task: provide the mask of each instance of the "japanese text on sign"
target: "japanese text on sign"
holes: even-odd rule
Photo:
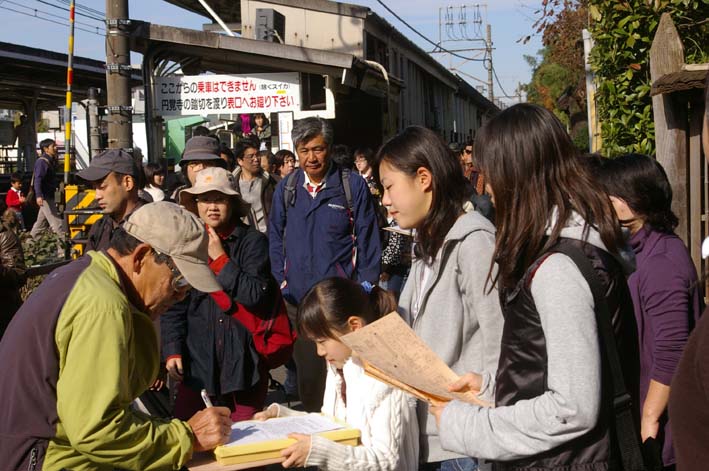
[[[235,75],[212,75],[160,77],[155,79],[155,105],[156,113],[161,116],[214,114],[223,113],[263,113],[296,111],[300,110],[300,90],[298,73],[273,73],[271,74]]]

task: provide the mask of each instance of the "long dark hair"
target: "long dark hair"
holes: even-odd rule
[[[333,277],[321,281],[311,288],[302,299],[297,312],[297,323],[299,335],[313,339],[337,338],[336,332],[347,332],[347,320],[352,316],[362,317],[366,323],[370,323],[397,309],[397,301],[391,293],[374,285],[369,292],[360,284],[352,280],[343,278]]]
[[[673,195],[671,186],[664,170],[660,163],[646,155],[631,153],[612,159],[606,159],[596,168],[596,174],[599,181],[605,188],[608,195],[617,197],[625,201],[632,211],[642,218],[646,224],[658,231],[666,233],[673,233],[679,222],[671,207]]]
[[[474,147],[474,153],[493,194],[497,228],[495,250],[488,276],[492,286],[499,281],[498,287],[504,290],[513,288],[533,262],[558,241],[561,231],[575,210],[586,222],[585,232],[592,226],[597,229],[606,248],[616,254],[623,241],[620,227],[607,196],[597,188],[588,169],[581,161],[577,150],[563,126],[552,113],[541,107],[529,104],[517,104],[503,111],[491,119],[479,132]],[[547,226],[556,208],[558,214],[550,235],[546,236]],[[499,269],[493,278],[495,262]]]
[[[428,169],[432,175],[432,197],[431,208],[421,224],[417,228],[415,255],[429,265],[435,258],[444,241],[446,235],[463,211],[462,207],[468,196],[468,192],[465,178],[460,170],[460,165],[457,158],[437,134],[430,130],[419,126],[411,126],[384,144],[377,154],[373,168],[375,178],[379,182],[379,165],[385,161],[393,167],[411,177],[415,176],[420,167]]]

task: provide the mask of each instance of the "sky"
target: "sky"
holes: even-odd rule
[[[479,31],[485,35],[485,23],[491,24],[493,45],[493,65],[502,87],[495,83],[495,97],[506,94],[515,95],[518,84],[530,82],[532,72],[524,59],[524,55],[535,55],[542,46],[538,35],[525,45],[517,40],[533,32],[534,12],[540,0],[490,0],[486,8],[481,8],[483,23]],[[69,0],[0,0],[0,41],[66,53],[68,43],[68,12],[59,7],[65,7]],[[439,39],[439,10],[453,4],[457,23],[461,3],[448,3],[443,0],[382,0],[386,5],[420,33],[437,43]],[[130,0],[129,9],[131,18],[183,28],[201,29],[203,24],[210,22],[205,17],[186,11],[161,0]],[[77,15],[77,28],[83,28],[75,31],[75,55],[97,59],[105,60],[104,38],[96,33],[97,27],[102,29],[102,24],[94,19]],[[472,85],[481,85],[477,80],[487,81],[487,73],[481,62],[469,62],[446,55],[433,55],[447,67],[457,69],[458,73]],[[433,46],[419,37],[383,8],[377,0],[352,0],[348,2],[368,7],[395,26],[402,33],[426,51],[431,51]],[[444,42],[443,47],[449,49],[458,49],[482,46],[481,42]],[[77,4],[101,12],[105,11],[105,2],[98,0],[80,0]],[[470,38],[478,35],[471,21],[466,32]],[[462,52],[462,56],[475,57],[476,52]],[[139,65],[140,55],[133,55],[132,61]],[[508,103],[516,103],[516,99],[502,99]],[[42,20],[35,16],[48,17],[51,21]],[[91,14],[88,10],[79,9],[76,11]],[[442,39],[447,39],[444,28]],[[468,19],[472,21],[472,15],[468,12]]]

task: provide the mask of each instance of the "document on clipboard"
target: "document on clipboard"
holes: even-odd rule
[[[363,362],[365,373],[385,383],[409,393],[421,400],[429,402],[447,402],[454,399],[487,407],[492,405],[477,398],[477,391],[469,391],[461,393],[448,391],[447,386],[458,380],[459,376],[455,373],[419,338],[398,313],[394,312],[378,320],[340,338]]]
[[[252,467],[278,463],[285,459],[279,453],[297,441],[287,437],[292,433],[300,433],[310,435],[318,435],[336,442],[347,445],[355,446],[359,445],[360,431],[337,419],[320,414],[313,413],[302,415],[270,419],[263,421],[245,421],[237,422],[232,425],[230,440],[227,444],[217,447],[214,452],[217,462],[221,465],[231,465],[230,470],[247,469]]]

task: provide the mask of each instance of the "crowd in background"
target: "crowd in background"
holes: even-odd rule
[[[271,369],[286,365],[285,393],[300,400],[304,410],[335,415],[362,430],[362,447],[350,447],[303,434],[283,453],[285,466],[316,466],[324,469],[477,470],[485,460],[495,462],[498,469],[573,470],[619,469],[643,461],[649,470],[700,469],[707,453],[709,399],[705,390],[703,295],[698,275],[683,241],[673,233],[679,221],[671,209],[672,190],[662,166],[649,156],[630,154],[613,159],[580,154],[559,121],[545,109],[521,103],[498,113],[464,146],[447,145],[433,130],[411,126],[375,150],[338,145],[329,122],[317,117],[296,121],[291,135],[295,151],[270,152],[271,130],[267,116],[260,114],[232,128],[237,143],[232,149],[204,127],[196,127],[181,156],[179,176],[157,163],[140,164],[122,149],[103,152],[77,175],[92,186],[104,217],[90,228],[86,250],[91,254],[117,249],[113,242],[151,202],[174,202],[193,215],[206,231],[206,265],[220,288],[202,290],[189,279],[157,321],[162,371],[169,375],[176,398],[164,415],[188,422],[205,408],[199,393],[203,390],[236,421],[299,415],[281,404],[264,409]],[[339,339],[395,310],[460,378],[449,390],[475,393],[478,403],[418,401],[365,375],[363,365]],[[32,233],[48,226],[61,234],[51,183],[55,143],[43,141],[32,184],[35,195],[22,195],[20,176],[13,176],[6,219],[23,229],[22,208],[28,198],[36,199],[40,215]],[[2,290],[17,310],[24,269],[13,228],[3,223],[0,240]],[[164,377],[157,374],[151,389],[139,395],[147,410],[163,388]],[[5,336],[23,334],[13,322]],[[153,246],[158,255],[172,249]],[[1,319],[7,325],[14,311]]]

